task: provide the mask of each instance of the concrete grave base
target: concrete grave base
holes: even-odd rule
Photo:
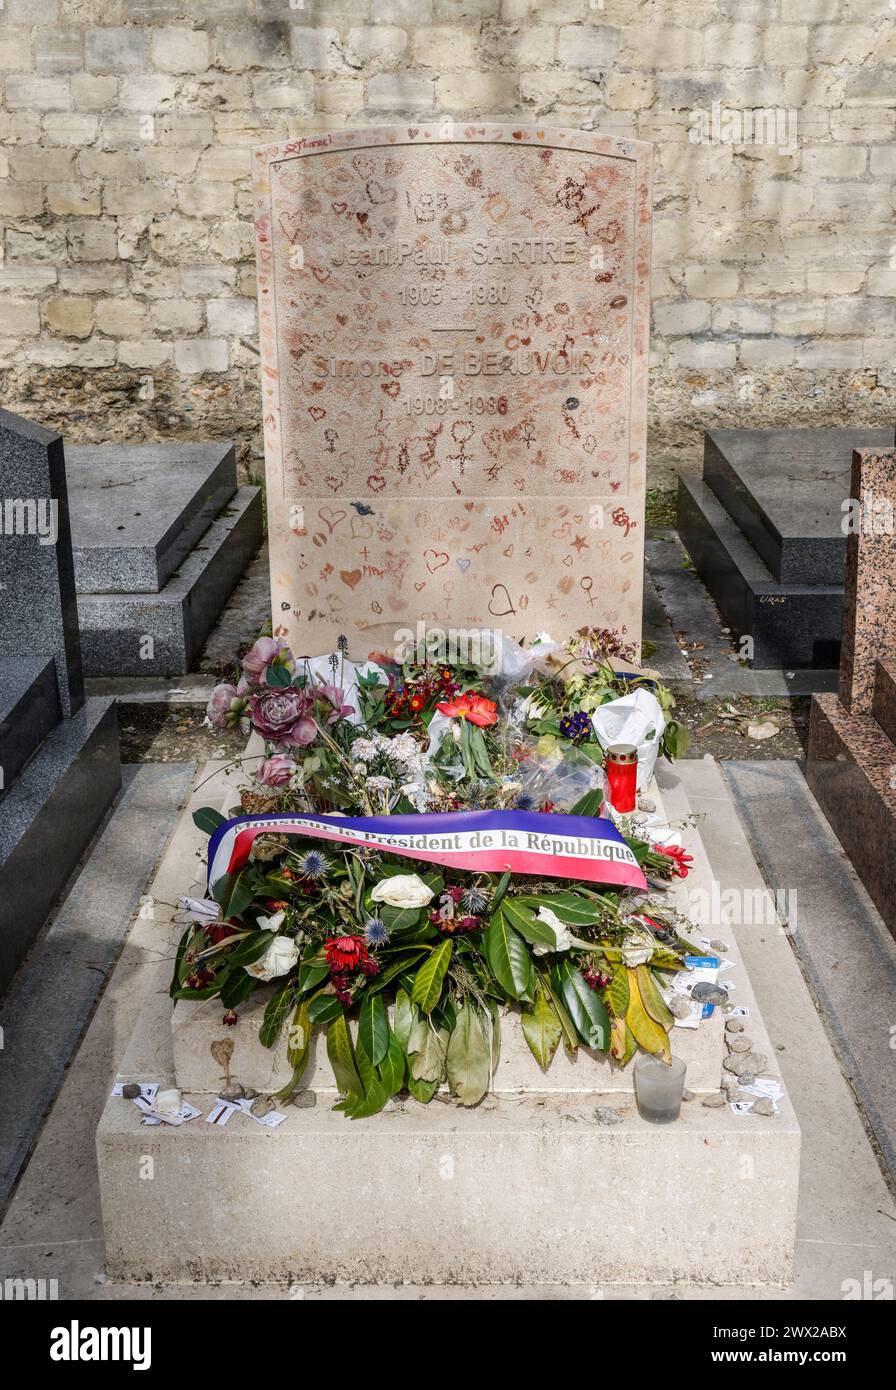
[[[801,1132],[786,1094],[775,1117],[743,1115],[686,1101],[678,1123],[654,1127],[639,1117],[631,1089],[631,1068],[621,1074],[602,1059],[579,1057],[585,1084],[562,1069],[543,1075],[506,1029],[505,1084],[470,1111],[438,1097],[428,1106],[402,1100],[378,1116],[352,1122],[330,1108],[334,1096],[323,1047],[298,1101],[274,1131],[239,1113],[223,1128],[205,1121],[218,1079],[203,1054],[221,1019],[177,1014],[173,1037],[165,962],[118,1073],[122,1080],[178,1081],[204,1115],[179,1127],[144,1127],[137,1107],[119,1097],[108,1100],[97,1135],[108,1272],[111,1280],[176,1282],[229,1280],[492,1285],[520,1283],[583,1286],[684,1283],[784,1285],[792,1275]],[[673,1050],[692,1061],[698,1089],[715,1089],[722,1071],[721,1018],[695,1033],[675,1029]],[[750,1009],[749,1033],[757,1049],[774,1056],[729,927],[716,927],[731,945],[733,998]],[[670,818],[688,814],[687,798],[673,775],[663,797]],[[698,834],[692,827],[684,833],[700,882],[710,873]],[[232,1066],[239,1081],[256,1061],[249,1027]],[[186,820],[179,833],[196,834]]]

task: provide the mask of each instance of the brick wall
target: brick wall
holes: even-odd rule
[[[536,0],[284,0],[0,0],[0,217],[2,224],[0,359],[3,404],[62,428],[72,440],[237,436],[248,471],[258,471],[260,453],[249,159],[250,148],[282,134],[428,115],[538,117],[539,123],[595,128],[656,142],[654,318],[650,459],[654,480],[666,480],[670,465],[694,466],[702,427],[740,423],[886,423],[896,416],[896,143],[896,0]],[[742,126],[761,107],[756,135]]]

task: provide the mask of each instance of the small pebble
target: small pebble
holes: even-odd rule
[[[122,1096],[127,1099],[132,1100],[138,1098],[141,1094],[141,1088],[139,1084],[135,1083],[127,1083],[122,1088]]]
[[[751,1040],[745,1037],[735,1035],[725,1040],[731,1052],[737,1053],[748,1052],[751,1050],[752,1044]]]
[[[644,796],[640,796],[638,799],[638,809],[646,813],[653,813],[656,809],[656,804],[651,798]]]
[[[300,1090],[295,1093],[292,1099],[292,1104],[298,1108],[315,1108],[317,1101],[316,1093],[309,1090]]]
[[[776,1114],[774,1104],[769,1098],[758,1098],[755,1102],[752,1108],[752,1113],[765,1116],[770,1116]]]
[[[754,1097],[748,1093],[741,1091],[738,1087],[726,1089],[727,1100],[731,1103],[745,1102],[752,1103]]]
[[[725,988],[717,984],[706,981],[699,981],[692,989],[691,996],[695,1001],[716,1004],[725,1004],[728,999],[728,993]]]
[[[254,1088],[250,1087],[244,1087],[244,1098],[253,1099],[257,1098],[258,1092]]]
[[[729,1002],[721,1006],[721,1011],[723,1014],[727,1014],[731,1013],[735,1006]]]
[[[220,1090],[219,1094],[222,1099],[227,1100],[234,1100],[244,1098],[244,1088],[238,1083],[232,1082]]]
[[[276,1108],[276,1104],[270,1096],[264,1095],[260,1096],[256,1095],[252,1102],[250,1109],[253,1115],[260,1118]]]
[[[599,1106],[595,1108],[594,1117],[598,1125],[609,1126],[613,1126],[623,1122],[623,1117],[611,1108]]]
[[[720,1108],[726,1104],[726,1097],[720,1092],[716,1093],[712,1093],[704,1097],[702,1101],[703,1106],[709,1108]]]
[[[741,1075],[739,1079],[744,1086],[751,1086],[755,1084],[756,1078],[754,1074],[748,1072]]]
[[[728,1033],[736,1034],[744,1031],[744,1023],[739,1019],[729,1019],[725,1025],[725,1031]]]
[[[750,1051],[739,1053],[733,1053],[723,1060],[723,1069],[742,1078],[749,1073],[755,1073],[763,1071],[767,1065],[767,1057],[763,1054]]]
[[[669,1008],[674,1017],[681,1019],[689,1017],[691,1013],[691,1007],[690,1003],[686,998],[679,996],[673,996],[669,1003]]]
[[[719,952],[724,953],[730,949],[728,943],[720,939],[710,940],[710,946],[715,950]]]

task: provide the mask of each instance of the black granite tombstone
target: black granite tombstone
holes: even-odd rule
[[[6,410],[0,410],[0,658],[47,654],[56,662],[56,680],[63,714],[72,715],[84,704],[84,683],[81,671],[81,645],[78,633],[78,617],[62,436]]]
[[[839,655],[847,542],[843,508],[849,497],[852,450],[888,447],[894,442],[892,429],[837,429],[723,430],[706,432],[702,480],[679,479],[678,529],[696,569],[737,638],[751,638],[747,652],[753,668],[837,668]]]
[[[84,698],[63,445],[59,434],[0,409],[0,991],[5,989],[121,787],[115,702]]]

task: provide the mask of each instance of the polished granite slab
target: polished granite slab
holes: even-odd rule
[[[896,789],[893,784],[896,761],[896,746],[871,715],[850,715],[835,694],[814,695],[811,708],[806,780],[889,930],[896,936]]]
[[[736,637],[750,637],[753,645],[749,664],[756,669],[834,669],[838,663],[843,609],[843,585],[785,584],[776,579],[706,482],[680,477],[677,520],[679,533],[699,575]]]
[[[242,488],[159,592],[78,594],[78,604],[85,671],[91,677],[131,675],[135,676],[180,675],[191,671],[211,630],[244,571],[262,543],[262,505],[260,488]]]
[[[231,443],[197,443],[191,442],[70,446],[67,450],[69,498],[76,588],[79,593],[126,593],[159,592],[237,491],[235,448]]]
[[[121,778],[117,716],[114,700],[90,698],[73,718],[62,721],[46,739],[13,783],[3,803],[0,819],[0,993],[4,992],[118,792]]]
[[[59,721],[60,711],[54,660],[45,656],[23,656],[0,659],[0,799],[7,792],[17,776]]]
[[[54,431],[5,410],[0,410],[0,619],[0,664],[26,652],[54,658],[58,693],[63,715],[68,716],[81,708],[84,699],[83,680],[71,546],[65,460],[62,437]]]
[[[737,429],[709,431],[705,434],[703,477],[770,571],[773,578],[782,583],[841,585],[847,552],[843,505],[850,495],[852,451],[858,448],[887,448],[895,442],[893,429],[822,428],[814,429]]]

